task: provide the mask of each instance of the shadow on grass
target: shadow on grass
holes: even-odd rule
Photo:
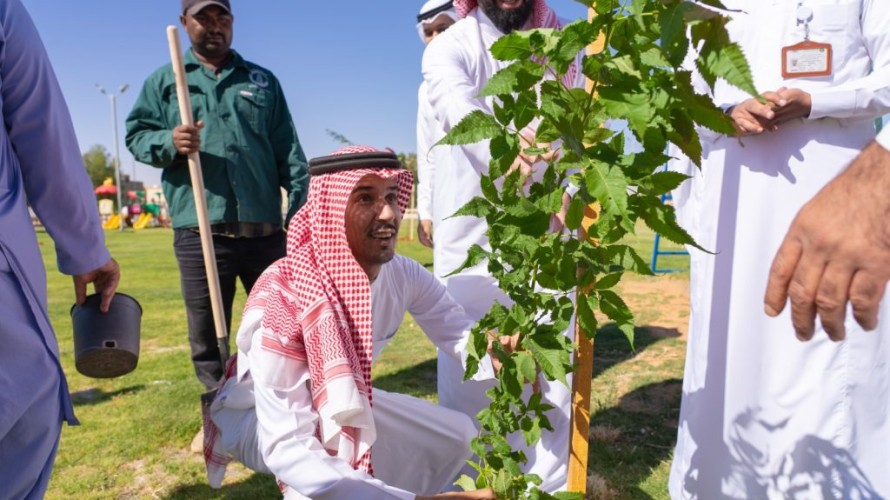
[[[632,348],[623,332],[622,333],[614,323],[609,323],[598,330],[594,343],[594,377],[595,377],[617,364],[631,359],[638,355],[647,348],[666,338],[679,337],[680,333],[676,329],[653,326],[640,326],[634,329],[634,344]]]
[[[608,498],[635,499],[652,497],[640,488],[640,484],[650,476],[653,470],[670,457],[675,443],[682,387],[682,379],[669,379],[637,388],[620,399],[618,405],[597,410],[591,415],[589,459],[589,472],[597,477],[590,485],[589,498]]]
[[[75,406],[86,406],[98,404],[112,399],[118,397],[138,392],[144,390],[145,386],[140,384],[108,392],[103,391],[97,388],[91,388],[71,393],[72,400]]]
[[[437,394],[436,386],[437,376],[437,359],[430,359],[423,362],[374,379],[373,386],[390,392],[401,393],[423,398],[428,398]]]
[[[281,498],[281,494],[274,476],[256,473],[242,481],[225,485],[219,489],[212,489],[207,483],[182,485],[171,492],[164,498],[173,500],[194,499],[242,499],[247,500],[261,498]]]

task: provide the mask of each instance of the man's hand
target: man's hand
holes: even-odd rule
[[[500,344],[503,349],[508,355],[514,352],[518,346],[519,334],[517,333],[510,336],[500,336],[494,331],[488,331],[488,339],[487,352],[492,362],[492,366],[496,372],[500,370],[502,366],[502,362],[497,356],[494,345],[496,342]]]
[[[73,276],[76,301],[77,306],[83,304],[86,298],[87,292],[87,283],[93,283],[95,292],[101,295],[100,311],[104,313],[108,312],[110,304],[118,285],[120,278],[120,271],[118,263],[114,259],[110,259],[106,264],[90,272]]]
[[[462,492],[456,492],[442,493],[431,496],[416,496],[415,500],[449,499],[454,500],[496,500],[497,498],[493,491],[489,488],[486,489]]]
[[[772,264],[765,297],[765,312],[772,317],[778,315],[785,308],[786,299],[790,297],[792,322],[799,340],[812,339],[817,313],[827,334],[832,340],[839,341],[845,337],[844,321],[847,301],[851,303],[856,321],[867,331],[876,328],[879,304],[890,276],[890,197],[890,152],[873,142],[847,169],[825,187],[802,208],[794,220]]]
[[[768,92],[762,96],[768,101],[765,104],[754,98],[747,99],[732,107],[729,113],[739,136],[755,135],[768,131],[775,130],[775,125],[771,122],[775,117],[775,113],[773,110],[775,103],[772,99],[778,100],[778,96],[774,93]]]
[[[204,125],[202,121],[198,121],[194,126],[188,125],[180,125],[174,128],[172,132],[172,140],[175,148],[180,154],[188,155],[199,151],[200,147],[200,130]]]
[[[776,98],[776,105],[772,122],[775,127],[793,119],[805,118],[810,115],[812,104],[811,95],[803,90],[796,88],[788,88],[782,87],[775,92]]]
[[[428,219],[421,219],[418,228],[418,237],[421,244],[429,248],[433,248],[432,225],[432,221]]]

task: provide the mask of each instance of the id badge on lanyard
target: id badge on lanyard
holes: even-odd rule
[[[814,16],[813,9],[803,4],[803,0],[798,3],[797,12],[797,26],[803,25],[805,34],[802,42],[782,48],[782,78],[794,78],[820,76],[829,76],[832,72],[832,44],[816,42],[809,39],[809,26]]]

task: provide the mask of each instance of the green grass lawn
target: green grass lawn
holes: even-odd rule
[[[123,270],[119,291],[137,297],[144,309],[139,367],[133,373],[114,379],[89,379],[74,370],[70,309],[74,300],[71,279],[56,272],[52,242],[45,233],[39,232],[40,247],[49,270],[49,308],[81,426],[65,427],[47,499],[92,498],[276,498],[279,494],[274,479],[232,464],[223,488],[215,491],[207,487],[202,457],[188,452],[189,444],[200,425],[199,396],[203,387],[195,378],[189,358],[186,323],[170,229],[151,229],[140,231],[107,231],[108,245]],[[608,326],[599,332],[596,348],[592,408],[590,470],[591,498],[667,498],[666,479],[676,428],[685,341],[654,334],[646,327],[638,328],[635,353],[631,351],[619,331]],[[408,316],[401,331],[374,368],[375,386],[435,400],[435,350]],[[427,265],[432,262],[431,252],[414,241],[401,241],[399,251]],[[651,234],[643,230],[635,243],[646,258],[651,254]],[[652,278],[628,278],[623,287],[632,287]],[[673,256],[669,266],[685,267],[685,258]],[[235,311],[240,311],[245,298],[242,292],[236,298]],[[685,272],[667,279],[686,281]],[[236,312],[233,325],[237,326],[240,315]]]

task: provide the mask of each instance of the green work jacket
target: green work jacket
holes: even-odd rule
[[[233,56],[218,75],[207,68],[188,49],[184,59],[194,121],[202,121],[200,156],[210,224],[230,222],[282,223],[281,187],[288,193],[287,221],[305,201],[308,185],[307,163],[279,82],[268,70],[247,61],[233,51]],[[172,64],[167,64],[148,77],[126,122],[126,143],[136,160],[162,169],[162,184],[174,228],[189,228],[198,226],[187,156],[177,153],[172,141],[172,130],[181,123]]]

